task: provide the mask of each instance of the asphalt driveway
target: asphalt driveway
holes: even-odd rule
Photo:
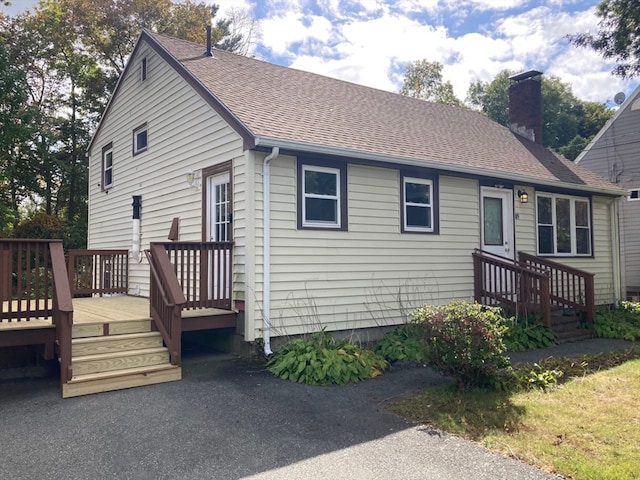
[[[454,479],[458,480],[507,479],[544,479],[557,478],[527,465],[491,452],[471,442],[409,422],[384,410],[385,402],[416,390],[447,381],[429,369],[421,367],[401,369],[362,383],[340,387],[315,387],[295,384],[275,378],[261,367],[226,356],[194,350],[185,352],[183,381],[61,400],[56,378],[0,381],[0,479],[238,479],[242,478],[263,479]]]

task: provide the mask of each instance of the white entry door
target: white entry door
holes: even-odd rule
[[[514,260],[515,258],[513,207],[513,191],[510,189],[502,189],[486,187],[482,187],[481,194],[481,246],[482,250]]]
[[[207,177],[207,201],[208,207],[207,230],[207,237],[210,242],[229,242],[231,237],[232,218],[230,192],[230,176],[227,172],[223,174]],[[217,300],[223,297],[228,299],[230,285],[224,285],[220,283],[221,279],[226,278],[225,273],[230,272],[230,250],[214,250],[212,255],[208,257],[210,277],[208,297],[211,300]]]

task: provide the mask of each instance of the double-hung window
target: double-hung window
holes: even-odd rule
[[[307,164],[299,161],[298,168],[298,181],[299,201],[298,216],[299,226],[303,228],[320,228],[346,230],[347,226],[346,211],[346,169],[345,165],[323,164]]]
[[[590,204],[589,199],[562,195],[538,193],[536,197],[538,250],[538,255],[573,256],[592,255],[591,236],[591,225]]]
[[[143,152],[147,150],[148,146],[148,132],[147,123],[133,130],[133,154],[135,155]]]
[[[113,183],[113,147],[111,142],[102,149],[102,189],[105,190],[111,187]]]
[[[434,192],[432,180],[409,177],[402,177],[403,199],[403,230],[407,232],[434,232]]]

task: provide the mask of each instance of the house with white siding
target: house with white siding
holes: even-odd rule
[[[407,312],[426,303],[444,304],[452,299],[474,299],[474,251],[480,250],[515,263],[518,251],[587,272],[595,279],[591,296],[596,304],[612,304],[620,298],[616,218],[619,198],[625,193],[619,186],[545,149],[540,143],[541,117],[531,123],[526,105],[539,89],[538,72],[514,77],[512,129],[501,126],[478,112],[419,100],[206,47],[143,30],[89,147],[89,215],[88,246],[92,249],[129,249],[129,294],[149,297],[149,264],[140,252],[169,237],[178,242],[233,242],[231,308],[238,313],[237,335],[245,342],[262,341],[268,354],[272,340],[323,329],[372,340],[375,329],[407,322]],[[132,200],[138,201],[138,218],[132,219]]]
[[[576,160],[579,165],[600,175],[627,191],[628,196],[622,200],[618,209],[618,220],[620,235],[620,257],[623,292],[637,299],[640,294],[640,86],[620,106],[614,115],[593,139]]]

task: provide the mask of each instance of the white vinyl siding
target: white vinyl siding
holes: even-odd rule
[[[612,233],[613,224],[611,220],[609,207],[612,200],[608,198],[594,196],[591,203],[593,223],[592,227],[593,243],[593,256],[556,257],[550,259],[575,268],[578,268],[595,274],[594,280],[595,284],[596,305],[610,304],[615,301],[614,295]],[[515,203],[515,212],[516,250],[536,255],[537,250],[535,204],[531,201],[527,204]],[[535,198],[535,192],[529,188],[528,192],[531,198]]]
[[[96,138],[89,158],[89,219],[88,248],[131,249],[132,235],[132,195],[142,196],[141,221],[141,246],[144,250],[153,241],[166,242],[173,217],[179,217],[179,241],[202,241],[202,191],[190,187],[184,178],[187,170],[197,171],[230,160],[243,162],[242,140],[180,76],[144,45],[137,55],[145,56],[154,67],[154,74],[141,83],[138,68],[132,68],[124,79]],[[117,181],[107,194],[99,189],[102,178],[101,146],[113,141],[113,158],[117,160]],[[149,272],[146,257],[139,262],[135,258],[130,260],[130,290],[132,294],[148,295]],[[153,132],[153,147],[143,155],[132,157],[132,131],[148,121],[149,130]],[[234,194],[245,189],[233,186]],[[140,60],[132,59],[134,67]]]
[[[398,170],[354,165],[347,165],[349,231],[321,230],[300,230],[296,228],[296,215],[293,207],[296,196],[296,158],[281,156],[271,163],[271,334],[277,336],[315,331],[323,327],[332,331],[398,324],[408,321],[409,311],[426,303],[445,303],[454,298],[472,299],[473,279],[471,252],[479,245],[478,202],[460,202],[459,199],[478,189],[476,180],[440,177],[440,226],[441,234],[437,236],[401,235],[401,179]],[[263,238],[258,234],[256,291],[257,302],[251,315],[256,337],[262,328],[262,276],[260,248]],[[258,213],[260,222],[261,202],[257,201]],[[261,191],[261,185],[256,185],[256,191]]]

